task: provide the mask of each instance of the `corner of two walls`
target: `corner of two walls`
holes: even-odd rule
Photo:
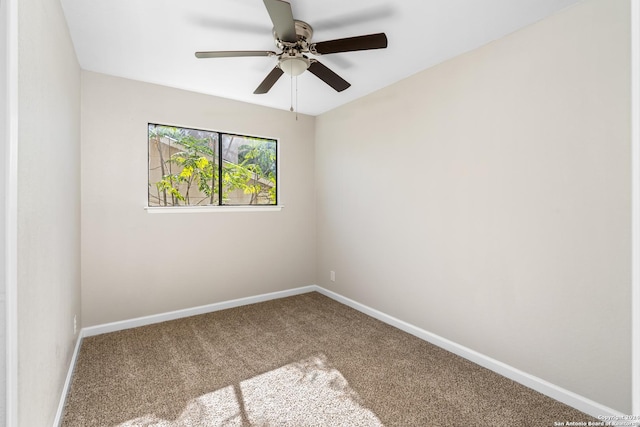
[[[631,413],[630,295],[631,291],[630,218],[630,115],[629,0],[588,0],[522,30],[316,118],[316,182],[317,196],[318,284],[623,413]],[[329,271],[336,272],[336,282],[329,281]]]

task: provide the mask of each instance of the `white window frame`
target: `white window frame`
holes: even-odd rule
[[[148,206],[148,193],[146,193],[144,210],[150,214],[183,214],[206,213],[257,212],[274,212],[281,211],[284,207],[281,201],[282,194],[281,175],[281,156],[280,139],[275,137],[251,135],[247,135],[242,132],[235,132],[219,130],[210,130],[200,127],[169,124],[164,124],[149,121],[146,126],[147,144],[148,146],[148,125],[154,125],[172,127],[187,129],[193,129],[232,135],[246,136],[276,141],[276,200],[277,204],[273,205],[217,205],[195,206]],[[148,172],[149,154],[147,148],[147,187],[149,183]]]

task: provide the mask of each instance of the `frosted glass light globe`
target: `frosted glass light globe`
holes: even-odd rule
[[[309,60],[300,56],[295,56],[291,57],[282,57],[279,64],[282,71],[293,76],[297,76],[303,73],[309,66]]]

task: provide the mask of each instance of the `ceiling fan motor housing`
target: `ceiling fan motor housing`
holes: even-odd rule
[[[274,27],[273,34],[276,46],[284,51],[279,57],[278,65],[281,70],[290,75],[294,76],[298,76],[308,69],[310,65],[310,60],[301,53],[308,50],[308,42],[311,38],[313,34],[313,29],[308,23],[299,20],[295,20],[295,27],[297,38],[297,42],[290,42],[282,41],[278,36]]]
[[[297,37],[297,42],[286,42],[281,40],[277,34],[275,27],[272,31],[276,46],[280,49],[284,50],[288,47],[298,47],[302,50],[306,50],[308,46],[308,41],[312,39],[313,33],[313,28],[307,23],[303,21],[298,20],[294,20],[295,25],[295,29]]]

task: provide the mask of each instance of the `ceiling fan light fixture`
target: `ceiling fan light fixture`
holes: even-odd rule
[[[302,56],[284,56],[280,59],[279,66],[282,71],[292,76],[297,76],[301,74],[309,68],[310,62],[308,59]]]

